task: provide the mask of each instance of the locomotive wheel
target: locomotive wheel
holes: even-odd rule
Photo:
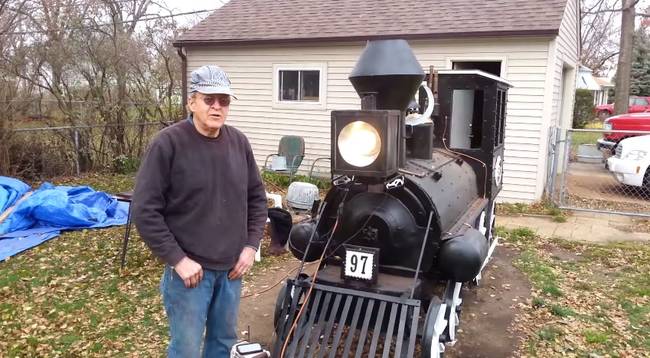
[[[440,342],[441,335],[444,331],[447,324],[445,317],[446,305],[442,303],[438,297],[433,297],[428,309],[425,320],[423,333],[421,341],[422,349],[422,357],[431,358],[443,358],[445,347],[444,343]]]
[[[460,297],[462,290],[462,283],[449,281],[446,288],[444,301],[446,304],[448,312],[446,312],[447,322],[447,328],[443,337],[445,342],[455,342],[457,329],[459,326],[462,301]]]
[[[274,314],[273,319],[274,317],[274,326],[276,331],[279,329],[278,324],[280,321],[280,316],[284,307],[287,289],[287,283],[285,280],[282,284],[277,297],[275,305]],[[299,276],[300,279],[307,279],[309,276],[303,273],[302,272]],[[302,297],[298,303],[296,308],[299,310],[302,306],[302,302],[299,302],[305,299]],[[296,291],[295,286],[293,287],[290,297],[292,299]],[[281,319],[287,320],[289,316],[286,316]]]
[[[288,288],[286,283],[280,287],[276,301],[274,315],[274,331],[272,341],[273,353],[279,355],[281,350],[285,343],[284,339],[281,338],[282,333],[287,334],[287,331],[282,331],[289,328],[284,326],[288,323],[290,327],[293,325],[293,317],[291,322],[288,322],[290,318],[290,314],[288,313],[283,316],[281,315],[286,304],[290,304],[296,294],[300,294],[298,289],[293,288],[291,294],[290,292],[287,298],[287,292]],[[300,301],[304,300],[304,296],[299,298],[299,301],[296,306],[295,312],[299,312],[305,303]],[[289,345],[294,338],[295,340],[295,331],[288,337]],[[310,315],[310,310],[306,309],[303,315]],[[302,328],[307,323],[301,320]],[[284,300],[288,298],[289,299],[288,303]],[[300,330],[300,327],[295,328]]]
[[[273,321],[276,333],[277,333],[279,327],[278,325],[284,304],[284,300],[286,295],[287,287],[286,283],[283,283],[278,293],[278,294],[275,305],[274,316],[274,321]],[[284,317],[283,320],[287,320],[287,317]]]

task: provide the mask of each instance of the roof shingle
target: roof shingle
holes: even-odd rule
[[[219,44],[324,40],[368,39],[379,38],[449,38],[466,36],[517,35],[557,35],[560,26],[567,0],[403,0],[232,0],[176,39],[174,45],[183,46],[194,44]]]

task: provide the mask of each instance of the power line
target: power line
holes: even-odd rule
[[[82,30],[87,29],[91,30],[99,27],[108,26],[112,26],[118,24],[126,24],[135,22],[156,20],[160,19],[191,15],[215,11],[216,9],[207,9],[201,10],[166,15],[148,14],[141,18],[137,19],[119,21],[107,23],[99,24],[95,26],[88,26],[70,27],[63,30]],[[31,30],[29,31],[5,32],[0,33],[0,35],[4,36],[19,35],[25,35],[45,33],[49,31],[43,30]]]

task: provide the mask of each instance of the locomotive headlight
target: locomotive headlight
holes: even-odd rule
[[[373,163],[379,155],[381,150],[381,138],[379,132],[371,125],[363,121],[354,121],[343,128],[339,134],[337,143],[340,154],[345,161],[354,166],[359,167],[365,167]]]
[[[331,116],[332,120],[331,133],[331,162],[333,174],[352,175],[358,178],[386,178],[396,173],[398,169],[398,163],[400,127],[403,123],[400,111],[390,110],[358,110],[356,111],[332,111]]]

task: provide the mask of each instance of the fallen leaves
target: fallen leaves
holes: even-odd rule
[[[119,271],[119,258],[124,230],[124,226],[105,229],[64,232],[60,237],[27,251],[0,264],[0,356],[15,357],[104,357],[111,356],[152,357],[165,356],[168,338],[168,327],[159,292],[159,284],[163,266],[150,252],[133,229],[128,249],[127,264],[124,270]],[[285,269],[289,254],[278,257],[265,257],[261,264],[256,264],[244,281],[244,292],[255,292],[270,288],[268,281],[258,287],[252,284],[252,277],[272,270]],[[125,191],[133,186],[133,179],[126,176],[118,176],[116,180],[106,177],[91,175],[81,179],[67,178],[65,184],[78,184],[80,180],[91,180],[91,186],[111,192]],[[263,242],[263,253],[268,246],[268,239]]]
[[[643,243],[619,243],[603,245],[569,242],[532,236],[525,231],[503,233],[505,245],[520,249],[522,254],[514,264],[530,277],[533,287],[533,296],[522,305],[523,314],[517,317],[516,328],[525,333],[526,338],[520,348],[521,357],[646,357],[650,348],[650,286],[646,277],[650,267],[650,245]],[[635,314],[639,312],[647,312],[645,316]]]

